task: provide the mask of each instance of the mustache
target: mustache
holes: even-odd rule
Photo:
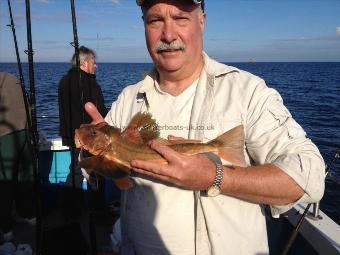
[[[155,49],[157,53],[162,51],[169,50],[184,50],[186,49],[186,45],[184,43],[180,42],[172,41],[174,42],[168,43],[164,42],[160,41],[160,43],[159,41],[155,47]]]

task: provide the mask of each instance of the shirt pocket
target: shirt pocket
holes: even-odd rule
[[[239,125],[242,125],[242,121],[241,117],[236,117],[231,114],[223,112],[219,113],[214,113],[210,115],[206,123],[204,131],[204,137],[205,143],[214,139],[218,136],[222,134]]]

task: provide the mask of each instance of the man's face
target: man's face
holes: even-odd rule
[[[80,66],[82,70],[88,73],[93,74],[96,72],[97,66],[95,59],[95,58],[92,54],[88,59],[81,61],[81,62]]]
[[[188,1],[178,0],[155,0],[153,4],[145,11],[144,16],[145,31],[147,46],[150,54],[158,70],[168,72],[174,72],[182,70],[189,71],[202,59],[202,38],[205,22],[205,16],[199,6],[195,5]]]

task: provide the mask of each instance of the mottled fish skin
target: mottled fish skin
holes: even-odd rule
[[[111,160],[118,161],[117,160],[128,167],[131,165],[128,163],[135,159],[147,160],[165,164],[166,160],[153,150],[147,145],[143,144],[137,146],[131,142],[120,139],[113,139],[111,146],[111,149],[107,152],[106,157]],[[182,144],[167,145],[181,154],[190,155],[207,152],[218,152],[217,148],[213,147],[212,145],[200,143],[186,143]]]
[[[138,113],[132,120],[128,127],[122,132],[118,129],[111,126],[104,122],[96,125],[87,124],[82,126],[76,130],[76,138],[83,148],[95,156],[90,158],[86,158],[80,161],[79,165],[82,167],[92,169],[102,175],[115,179],[121,178],[129,174],[131,170],[130,162],[135,159],[147,160],[165,164],[168,162],[147,145],[147,141],[157,138],[159,134],[156,124],[149,113]],[[180,153],[186,155],[194,155],[199,153],[212,152],[224,159],[235,165],[246,166],[243,153],[244,143],[244,135],[243,126],[241,125],[228,131],[210,142],[206,143],[191,142],[185,139],[173,142],[169,141],[167,146]]]

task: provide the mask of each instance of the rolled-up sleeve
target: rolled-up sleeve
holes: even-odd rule
[[[288,210],[295,204],[301,202],[311,203],[319,201],[323,197],[324,189],[325,165],[318,149],[306,135],[302,127],[293,119],[291,114],[283,104],[283,100],[276,90],[268,88],[262,80],[255,86],[253,93],[249,96],[249,100],[247,112],[246,137],[246,145],[249,155],[256,164],[263,164],[270,163],[275,165],[287,174],[303,189],[305,193],[296,203],[283,206],[279,206],[271,205],[271,210],[274,215],[282,213]]]

